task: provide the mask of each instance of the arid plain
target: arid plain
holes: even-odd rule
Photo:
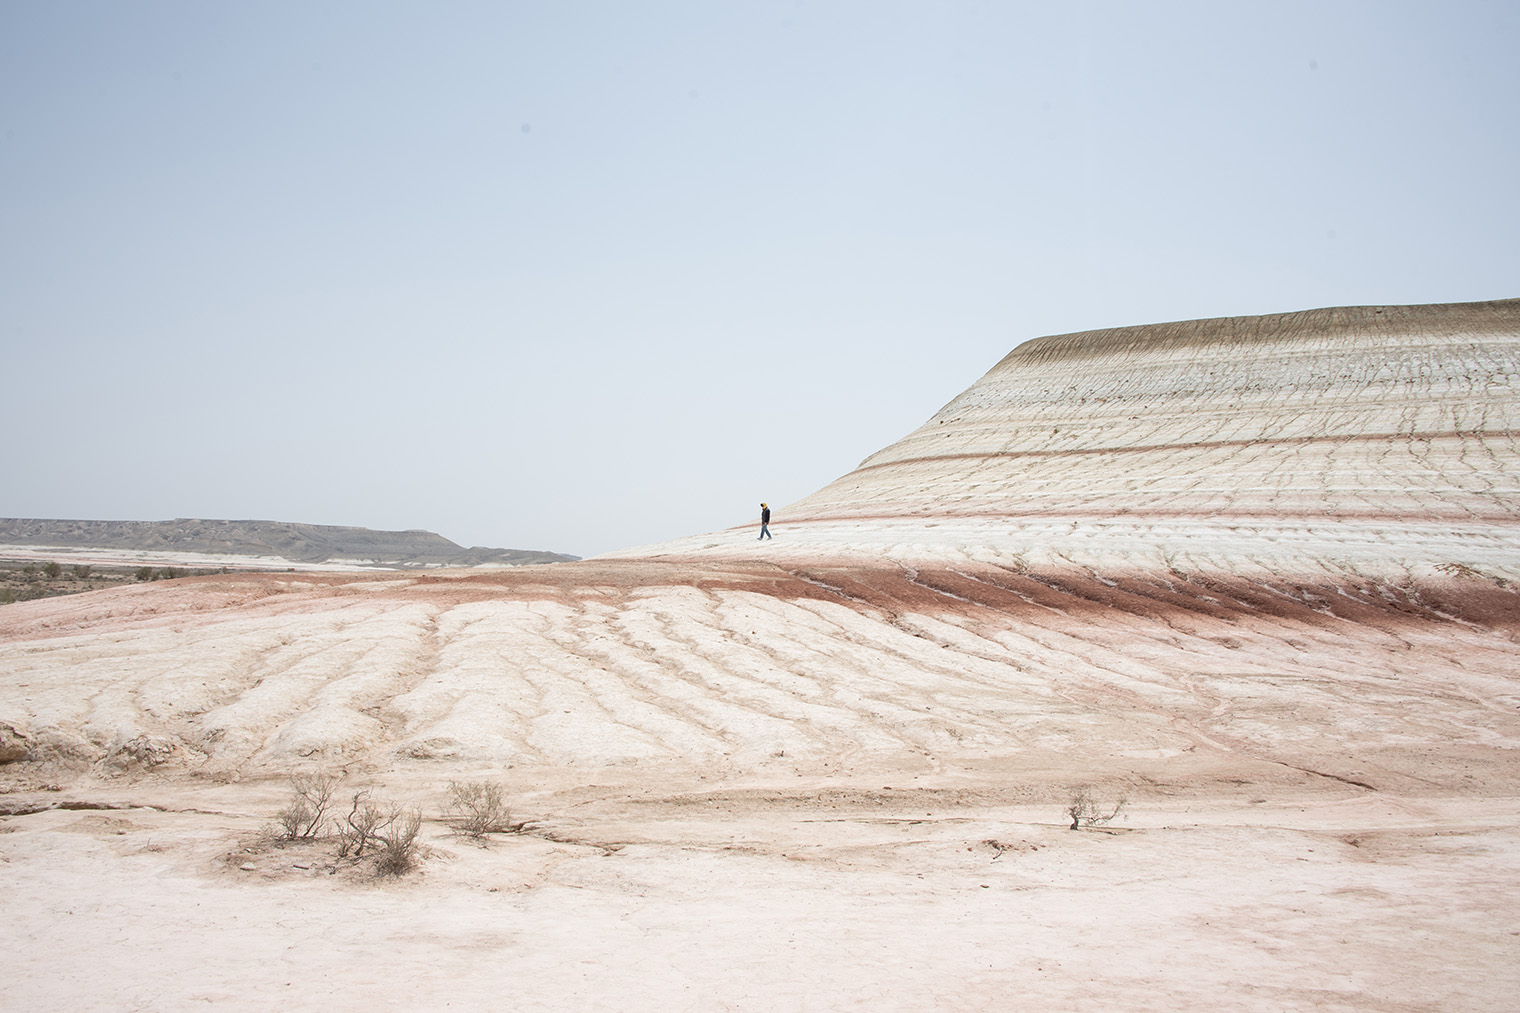
[[[0,937],[11,968],[0,1005],[16,1009],[363,1008],[746,1010],[926,1009],[1513,1010],[1520,981],[1520,300],[1449,306],[1354,308],[1128,328],[1027,341],[917,430],[814,495],[777,511],[772,542],[743,527],[581,561],[486,571],[248,573],[188,578],[0,606]],[[319,769],[425,815],[419,868],[392,879],[335,859],[327,841],[276,839],[292,775]],[[499,782],[524,830],[475,841],[445,819],[449,782]],[[1127,803],[1111,823],[1070,831],[1067,806],[1083,788],[1101,804]]]

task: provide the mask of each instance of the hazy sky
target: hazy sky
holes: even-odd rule
[[[1460,301],[1520,296],[1520,15],[1514,2],[1090,4],[942,3],[34,3],[0,2],[0,235],[1,515],[111,519],[256,518],[433,530],[462,543],[592,553],[735,524],[811,492],[918,425],[1024,339],[1095,327],[1350,304]]]

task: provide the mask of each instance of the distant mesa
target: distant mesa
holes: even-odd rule
[[[252,520],[179,519],[162,521],[113,521],[0,518],[0,554],[7,548],[93,550],[128,557],[169,553],[211,557],[247,557],[252,562],[283,561],[302,565],[341,564],[382,568],[509,566],[571,561],[580,557],[544,551],[461,546],[433,532],[420,530],[384,531],[355,527]]]

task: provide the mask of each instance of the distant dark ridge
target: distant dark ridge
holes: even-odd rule
[[[1139,350],[1151,351],[1266,340],[1388,338],[1427,334],[1434,335],[1520,333],[1520,298],[1493,301],[1450,304],[1336,307],[1278,314],[1192,320],[1104,329],[1041,337],[1021,343],[992,369],[989,375],[1021,365],[1098,356],[1111,356]]]
[[[0,518],[0,544],[141,551],[166,551],[249,556],[279,556],[294,562],[318,564],[332,560],[355,560],[381,567],[517,565],[570,561],[579,557],[543,551],[504,549],[477,546],[465,548],[437,534],[423,530],[379,531],[366,528],[252,520],[179,519],[155,522]]]

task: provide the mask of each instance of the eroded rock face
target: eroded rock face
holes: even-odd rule
[[[94,612],[61,629],[45,601],[14,606],[0,651],[0,707],[27,715],[41,761],[91,762],[102,775],[184,769],[221,777],[273,772],[314,763],[587,769],[654,767],[726,777],[1060,769],[1067,764],[1159,776],[1167,770],[1222,764],[1220,776],[1324,776],[1383,787],[1416,783],[1452,789],[1505,782],[1520,742],[1520,712],[1514,708],[1520,627],[1514,592],[1471,576],[1403,586],[1368,578],[1329,585],[1273,579],[1047,573],[988,565],[920,566],[614,561],[384,583],[347,576],[299,583],[271,573],[222,578],[223,590],[285,583],[283,593],[248,594],[242,604],[209,608],[192,581],[169,594],[147,589],[157,612],[116,612],[118,593],[94,596]]]
[[[233,776],[319,762],[556,770],[654,768],[722,779],[887,772],[1005,779],[1078,768],[1121,777],[1322,778],[1364,791],[1409,784],[1440,791],[1513,790],[1520,737],[1520,550],[1516,375],[1520,373],[1520,301],[1463,306],[1336,310],[1043,338],[1021,346],[920,429],[775,518],[776,541],[757,543],[753,527],[700,536],[598,560],[477,575],[458,573],[384,581],[346,574],[214,576],[0,609],[0,718],[30,729],[37,759],[93,763],[100,772],[183,769]]]
[[[0,722],[0,764],[14,763],[27,759],[30,753],[30,748],[28,740],[23,734],[6,722]]]

